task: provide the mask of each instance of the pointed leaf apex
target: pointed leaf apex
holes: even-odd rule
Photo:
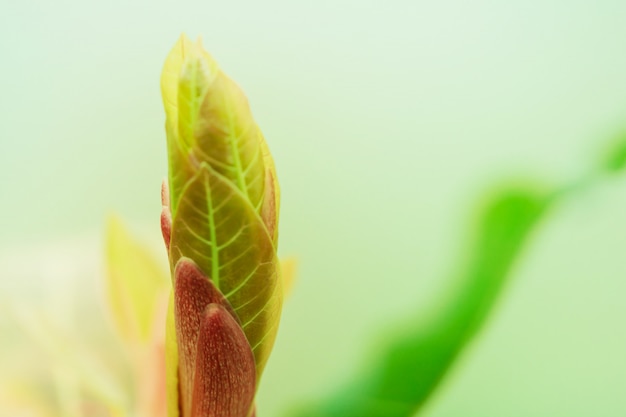
[[[253,353],[242,330],[225,308],[217,304],[210,304],[206,309],[200,331],[196,363],[192,410],[191,417],[247,417],[253,405],[256,386],[256,373]]]
[[[175,278],[174,287],[174,309],[176,336],[178,347],[181,402],[183,416],[190,416],[194,383],[196,375],[198,351],[201,347],[200,335],[204,320],[204,316],[208,305],[213,304],[219,304],[231,317],[236,324],[235,314],[227,300],[193,261],[188,258],[181,258],[176,265],[174,273]]]

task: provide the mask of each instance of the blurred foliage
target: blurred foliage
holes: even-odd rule
[[[363,364],[363,371],[339,392],[316,404],[308,404],[290,413],[289,417],[409,417],[420,411],[460,354],[482,327],[508,280],[513,266],[536,227],[554,205],[592,184],[601,172],[617,173],[626,167],[626,134],[615,141],[603,161],[599,172],[593,171],[581,180],[561,187],[545,187],[528,182],[509,184],[490,194],[477,217],[464,256],[458,260],[452,277],[453,290],[435,313],[424,323],[423,318],[417,317],[408,329],[387,344],[382,355],[372,362]]]
[[[605,158],[603,162],[603,166],[604,170],[610,173],[616,173],[622,170],[626,167],[626,132],[624,132],[615,139],[613,143],[611,143],[606,152]]]
[[[193,42],[183,34],[168,55],[162,71],[161,86],[165,111],[169,169],[169,195],[163,203],[171,212],[171,238],[168,253],[172,271],[181,257],[191,258],[233,307],[255,356],[257,377],[259,378],[272,349],[279,323],[283,295],[277,254],[279,190],[274,164],[262,134],[252,115],[248,101],[241,89],[223,72],[210,54],[204,49],[200,40]]]
[[[470,242],[470,255],[461,263],[454,281],[461,283],[442,308],[424,325],[416,327],[390,344],[383,356],[374,367],[366,366],[368,370],[356,378],[353,384],[316,408],[309,406],[292,415],[300,417],[376,417],[380,416],[393,417],[410,416],[424,404],[459,354],[480,328],[505,284],[512,266],[529,235],[549,207],[550,195],[537,187],[527,186],[513,186],[504,189],[491,197],[479,214],[476,229]]]
[[[170,284],[162,266],[148,249],[129,232],[118,217],[110,216],[107,224],[105,245],[107,274],[105,280],[108,312],[112,317],[117,331],[128,355],[131,357],[133,395],[127,402],[131,405],[123,413],[133,412],[137,415],[149,415],[153,417],[166,416],[164,351],[165,347],[165,333],[164,324]],[[120,410],[119,415],[124,415]]]
[[[109,216],[106,232],[106,258],[107,278],[106,283],[108,300],[115,323],[119,332],[130,343],[148,342],[154,326],[154,316],[159,303],[159,298],[169,290],[169,282],[161,266],[149,251],[128,232],[118,217]]]

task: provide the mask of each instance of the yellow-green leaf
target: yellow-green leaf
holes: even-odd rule
[[[264,137],[261,134],[261,145],[265,166],[265,195],[261,212],[261,216],[268,229],[268,231],[274,242],[275,247],[277,248],[278,238],[278,225],[280,210],[280,189],[274,161]]]
[[[173,218],[170,252],[170,262],[174,265],[183,256],[193,259],[205,274],[224,295],[235,311],[255,356],[258,377],[260,375],[268,357],[276,335],[282,303],[282,291],[278,265],[274,244],[260,216],[240,189],[208,164],[202,162],[194,179],[189,182],[181,195],[178,211]]]
[[[163,72],[161,84],[167,120],[166,124],[170,170],[170,186],[172,215],[176,215],[182,190],[203,162],[207,164],[238,188],[259,214],[263,209],[266,179],[262,134],[252,116],[246,97],[235,83],[223,73],[213,58],[203,49],[200,41],[193,43],[183,35],[168,56]]]

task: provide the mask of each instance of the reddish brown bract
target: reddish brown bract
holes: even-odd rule
[[[244,417],[248,415],[254,399],[256,379],[254,357],[242,330],[225,308],[217,304],[210,304],[206,310],[200,330],[196,363],[196,375],[193,394],[192,417]]]
[[[165,245],[168,252],[169,253],[170,242],[171,238],[171,232],[172,222],[171,211],[169,205],[169,188],[166,180],[163,180],[161,191],[162,209],[160,222],[161,226],[161,229]]]
[[[175,310],[176,332],[179,349],[180,396],[182,417],[247,417],[254,399],[256,375],[254,357],[248,342],[229,303],[191,259],[183,258],[177,264],[175,270]]]

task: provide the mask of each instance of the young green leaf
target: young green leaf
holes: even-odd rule
[[[274,241],[276,229],[279,192],[273,162],[262,134],[253,117],[246,97],[236,84],[223,73],[215,61],[202,47],[201,42],[193,43],[183,35],[168,56],[163,70],[161,82],[164,106],[166,111],[166,126],[170,167],[170,186],[172,215],[176,214],[182,190],[204,161],[236,187],[262,217]]]
[[[175,265],[183,255],[192,258],[232,305],[255,355],[258,376],[262,372],[275,338],[282,304],[282,292],[280,285],[278,262],[272,240],[261,218],[240,190],[206,163],[202,163],[196,175],[187,185],[181,196],[179,208],[173,219],[170,247],[170,259]]]
[[[273,160],[262,134],[253,117],[246,98],[237,85],[223,73],[215,61],[202,47],[200,41],[192,42],[183,35],[169,54],[162,72],[161,85],[165,110],[169,166],[169,190],[164,187],[161,225],[173,272],[181,257],[192,259],[205,276],[224,296],[232,307],[254,354],[257,379],[261,375],[274,341],[278,325],[283,296],[276,254],[280,192]],[[178,377],[182,340],[176,340],[175,328],[185,319],[171,311],[168,335],[168,372],[170,384]],[[169,388],[170,402],[180,400],[174,388]],[[180,410],[170,410],[172,417]],[[182,390],[190,391],[189,383]]]

